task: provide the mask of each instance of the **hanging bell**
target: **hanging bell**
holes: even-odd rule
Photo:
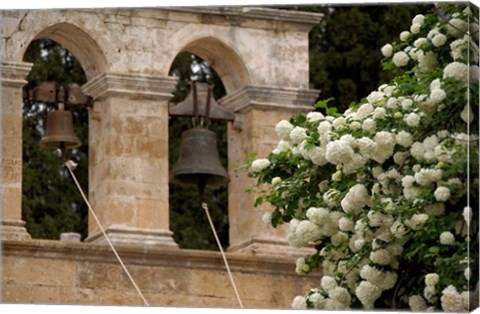
[[[74,132],[72,112],[63,110],[63,106],[60,106],[59,109],[48,113],[46,123],[46,128],[45,133],[40,142],[40,146],[50,149],[65,148],[72,148],[80,146],[81,142]]]
[[[212,131],[202,127],[196,127],[185,131],[182,135],[178,159],[173,167],[171,172],[174,182],[185,184],[196,184],[201,193],[206,185],[220,185],[227,182],[228,174],[221,164],[217,147],[217,135]]]

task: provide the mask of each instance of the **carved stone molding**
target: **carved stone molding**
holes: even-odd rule
[[[0,77],[2,86],[7,87],[5,86],[21,88],[28,83],[26,78],[30,71],[33,65],[32,63],[20,62],[13,62],[3,61],[0,66]]]
[[[103,73],[85,84],[82,87],[84,93],[91,96],[95,99],[101,99],[112,96],[126,97],[136,99],[154,99],[167,100],[171,98],[178,79],[174,77],[163,77],[146,74],[130,73]]]
[[[279,111],[284,110],[294,112],[305,112],[313,110],[313,103],[319,94],[319,90],[286,88],[279,88],[268,86],[245,86],[245,87],[219,100],[219,104],[235,111],[236,112],[245,112],[252,109],[274,110]]]

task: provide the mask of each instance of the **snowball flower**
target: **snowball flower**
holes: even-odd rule
[[[456,18],[454,18],[449,20],[449,21],[446,25],[447,33],[453,36],[458,37],[465,34],[468,30],[468,25],[464,20]]]
[[[450,189],[449,189],[446,187],[441,186],[437,188],[434,193],[435,199],[440,202],[444,202],[448,200],[449,199],[451,194]]]
[[[313,111],[311,112],[309,112],[306,117],[309,122],[315,122],[325,118],[323,114],[319,112]]]
[[[319,226],[315,224],[308,220],[302,220],[298,225],[296,229],[295,233],[297,237],[302,243],[306,244],[309,242],[317,240],[321,237],[322,233],[322,231]]]
[[[295,309],[307,309],[307,304],[306,299],[302,296],[296,296],[293,301],[292,304],[292,308]]]
[[[385,93],[377,91],[373,91],[368,95],[366,99],[367,99],[368,103],[372,104],[373,105],[379,102],[383,99]]]
[[[354,152],[352,148],[346,141],[336,140],[327,144],[326,148],[326,152],[325,156],[326,160],[333,164],[338,164],[347,162],[351,159]]]
[[[262,217],[262,221],[266,224],[270,224],[271,222],[272,217],[272,213],[270,212],[265,212]]]
[[[351,302],[351,298],[350,294],[346,288],[342,287],[337,287],[329,291],[329,297],[334,300],[337,301],[346,308],[350,307]],[[330,309],[332,308],[327,308]]]
[[[362,127],[362,130],[366,132],[372,132],[372,133],[376,131],[376,122],[372,119],[370,118],[368,118],[364,120],[361,127]]]
[[[281,140],[288,140],[289,138],[290,133],[293,129],[293,126],[289,121],[285,120],[280,120],[275,127],[275,131]]]
[[[379,107],[375,109],[373,113],[373,118],[377,120],[382,119],[385,117],[386,117],[386,110],[384,108],[380,107]]]
[[[420,14],[419,14],[415,16],[412,21],[412,24],[417,23],[421,25],[423,25],[425,17],[424,15]]]
[[[444,35],[440,33],[436,35],[432,38],[432,43],[435,47],[439,47],[444,45],[446,43],[447,39],[448,38]]]
[[[341,217],[339,221],[339,229],[342,231],[353,231],[354,229],[354,223],[351,219],[346,217]]]
[[[418,34],[421,28],[421,24],[417,23],[413,23],[410,28],[410,32],[413,34]]]
[[[329,210],[322,207],[317,208],[315,207],[311,207],[307,210],[306,214],[307,218],[312,222],[316,224],[321,226],[322,225],[329,221]]]
[[[468,311],[468,302],[464,303],[461,296],[453,285],[449,285],[442,291],[441,304],[442,308],[444,311],[460,313],[460,312],[464,312]]]
[[[420,214],[415,214],[409,219],[405,221],[405,225],[406,225],[412,229],[415,230],[421,229],[419,228],[428,220],[429,216],[426,214],[422,214],[424,213]]]
[[[400,131],[396,136],[396,143],[404,147],[409,147],[411,146],[413,142],[413,138],[411,133],[404,131]]]
[[[437,104],[443,101],[446,97],[447,96],[444,90],[439,88],[433,90],[430,95],[430,99],[432,103]]]
[[[425,299],[421,296],[417,295],[413,295],[409,297],[409,299],[408,303],[412,311],[417,312],[423,312],[427,309],[427,305]]]
[[[467,81],[467,71],[468,67],[466,64],[459,62],[455,61],[455,62],[450,63],[444,68],[443,77],[445,79],[450,77],[462,82],[466,83]]]
[[[467,267],[464,272],[464,277],[467,279],[465,280],[470,280],[471,278],[471,268],[469,267]]]
[[[364,279],[383,290],[387,290],[393,288],[396,282],[397,278],[397,273],[388,271],[383,271],[375,267],[371,266],[367,264],[363,266],[360,272],[360,277]]]
[[[401,41],[405,41],[409,39],[408,38],[410,37],[410,32],[408,31],[402,31],[399,36]]]
[[[392,257],[389,251],[385,249],[381,249],[371,252],[369,257],[371,261],[377,264],[382,265],[388,265],[391,261]]]
[[[379,298],[382,292],[382,290],[378,287],[374,285],[367,281],[361,281],[357,288],[355,290],[355,294],[364,306],[364,308],[368,309],[372,309],[373,307],[374,302]]]
[[[419,125],[420,121],[420,117],[418,114],[414,113],[410,113],[404,117],[404,120],[408,126],[412,127],[416,127]]]
[[[337,286],[337,284],[334,278],[330,276],[325,275],[321,278],[320,287],[327,291],[330,291],[336,288]]]
[[[270,166],[270,161],[267,159],[257,159],[252,162],[252,170],[256,172],[259,172],[266,168]]]
[[[370,197],[368,191],[364,185],[360,184],[357,184],[350,189],[342,200],[341,202],[341,206],[344,211],[348,213],[349,212],[357,210],[362,208],[370,202]]]
[[[439,275],[436,273],[430,273],[425,276],[425,284],[428,286],[435,286],[439,281]]]
[[[451,232],[447,231],[440,233],[440,243],[446,245],[451,245],[455,242],[455,238],[453,234]]]
[[[388,44],[384,45],[381,49],[382,54],[386,57],[388,57],[392,56],[393,50],[393,46],[391,44]]]
[[[403,67],[407,65],[409,61],[409,57],[405,52],[401,51],[395,53],[392,59],[393,63],[398,67]]]
[[[293,128],[289,135],[291,140],[293,144],[298,144],[300,143],[308,137],[306,133],[306,129],[302,127],[297,126]]]

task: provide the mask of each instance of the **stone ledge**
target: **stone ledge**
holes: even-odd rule
[[[155,99],[168,100],[173,96],[172,94],[177,82],[177,78],[173,77],[162,77],[148,74],[130,73],[113,73],[104,73],[96,77],[82,86],[82,89],[84,93],[91,96],[95,99],[100,99],[112,96],[126,97],[136,99]]]
[[[256,109],[297,112],[306,112],[314,109],[313,104],[319,93],[319,90],[286,88],[278,88],[270,86],[246,86],[233,93],[224,97],[218,101],[219,104],[235,111],[242,113],[252,109]]]
[[[224,265],[220,252],[215,251],[193,250],[123,244],[116,244],[115,248],[125,264],[159,267],[167,267],[214,270],[223,269]],[[28,241],[8,240],[3,241],[2,256],[22,256],[34,258],[44,258],[96,262],[118,263],[109,246],[91,243],[60,242],[62,241],[33,239]],[[297,276],[295,272],[295,257],[287,255],[258,255],[245,253],[227,252],[226,256],[232,271],[246,273],[288,275]],[[319,271],[318,275],[319,279],[321,275]],[[311,276],[317,276],[316,272]]]
[[[5,61],[0,64],[0,77],[2,85],[3,86],[17,87],[20,88],[27,84],[26,78],[28,75],[34,63],[20,62],[11,62]]]

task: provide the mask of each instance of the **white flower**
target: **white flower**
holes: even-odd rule
[[[337,247],[343,243],[344,241],[348,239],[348,235],[346,233],[339,231],[338,233],[334,234],[331,238],[331,242],[333,246]]]
[[[402,31],[399,36],[401,41],[405,41],[409,39],[408,38],[410,37],[410,32],[408,31]]]
[[[354,229],[354,223],[351,219],[346,217],[341,217],[339,221],[339,229],[342,231],[353,231]]]
[[[421,45],[422,47],[422,45],[427,43],[428,42],[426,38],[422,37],[414,41],[413,46],[416,48],[420,48]]]
[[[328,191],[323,194],[323,199],[326,204],[330,207],[333,207],[338,205],[338,201],[336,201],[336,199],[340,193],[338,190],[334,189],[329,189]]]
[[[468,30],[468,24],[463,20],[456,18],[454,18],[449,20],[449,21],[446,25],[447,33],[455,37],[458,37],[464,35]]]
[[[310,267],[309,265],[305,263],[305,258],[301,257],[299,258],[298,258],[296,262],[296,266],[295,270],[297,274],[302,275],[309,272],[310,271]]]
[[[433,80],[430,84],[430,90],[432,91],[436,89],[440,89],[441,87],[441,83],[440,79],[436,78],[438,79]]]
[[[427,73],[432,71],[436,69],[437,64],[437,60],[436,55],[433,51],[430,51],[430,52],[418,54],[418,60],[419,64],[418,65],[419,68],[422,72]]]
[[[391,255],[389,251],[385,249],[381,249],[371,252],[369,257],[371,261],[377,264],[382,265],[388,265],[391,261],[392,256]]]
[[[377,91],[373,91],[368,95],[366,99],[367,99],[368,103],[374,105],[382,101],[384,97],[384,93],[382,92]]]
[[[364,103],[366,104],[362,104],[358,109],[356,113],[356,119],[359,120],[363,120],[369,116],[374,110],[373,106],[369,103]]]
[[[414,113],[410,113],[404,117],[404,120],[408,126],[412,127],[416,127],[419,125],[420,121],[420,117],[418,114]]]
[[[349,161],[354,153],[352,147],[345,142],[346,141],[336,140],[327,144],[326,148],[326,152],[325,156],[326,160],[333,164],[340,164]]]
[[[455,239],[454,235],[450,232],[449,231],[445,231],[440,234],[440,243],[446,245],[450,245],[454,244],[455,240]]]
[[[467,226],[469,226],[472,218],[472,211],[471,207],[467,206],[468,207],[464,207],[463,214],[463,216],[467,224]]]
[[[411,187],[415,181],[415,178],[413,176],[409,175],[406,176],[401,180],[403,188],[404,187]]]
[[[423,312],[427,309],[427,305],[425,299],[422,297],[418,295],[413,295],[409,297],[409,299],[408,303],[412,311],[417,312]]]
[[[441,186],[437,188],[434,193],[435,199],[440,202],[444,202],[448,200],[449,199],[451,194],[450,189],[449,189],[446,187]]]
[[[274,150],[277,154],[281,152],[285,152],[289,149],[291,148],[291,144],[288,141],[280,140],[278,144],[277,145],[276,149]]]
[[[393,51],[393,46],[391,44],[388,44],[384,45],[381,49],[382,54],[386,57],[390,57],[392,55]]]
[[[256,172],[259,172],[266,168],[270,166],[270,161],[267,159],[257,159],[252,162],[252,170]]]
[[[439,275],[436,273],[430,273],[425,276],[425,284],[428,286],[435,286],[439,281]]]
[[[394,145],[395,143],[395,138],[393,134],[389,132],[385,131],[381,131],[381,132],[376,133],[373,140],[378,144],[376,145]]]
[[[388,271],[383,271],[375,267],[373,267],[367,264],[363,266],[360,272],[360,277],[364,279],[383,290],[387,290],[393,288],[396,282],[397,278],[397,273]]]
[[[464,272],[464,277],[467,279],[465,280],[470,280],[471,278],[471,268],[469,267],[467,267]]]
[[[374,110],[373,114],[373,118],[377,120],[384,119],[382,118],[386,117],[386,111],[385,109],[381,107],[378,107]]]
[[[470,68],[470,81],[471,83],[476,82],[479,80],[479,67],[476,65],[471,65]]]
[[[323,114],[319,112],[313,111],[311,112],[309,112],[306,117],[309,122],[315,122],[325,118]]]
[[[306,129],[302,127],[297,126],[293,128],[289,135],[291,140],[293,144],[298,144],[300,143],[308,137],[306,133]]]
[[[266,224],[270,224],[271,222],[272,217],[272,213],[270,212],[265,212],[262,217],[262,221]]]
[[[337,287],[329,291],[329,297],[334,300],[338,301],[342,306],[343,304],[343,308],[347,308],[350,306],[351,302],[351,298],[350,294],[346,288],[341,287]]]
[[[325,152],[326,154],[325,148],[316,146],[314,147],[308,151],[308,156],[311,161],[316,165],[324,166],[327,162],[327,161],[325,158]]]
[[[447,39],[448,38],[444,35],[440,33],[436,35],[432,38],[432,43],[435,47],[439,47],[444,45],[446,43]]]
[[[355,294],[357,297],[361,302],[366,309],[372,309],[373,307],[374,302],[379,298],[382,292],[382,290],[378,287],[374,285],[367,281],[361,281],[359,285],[355,290]]]
[[[453,285],[449,285],[442,291],[441,304],[442,308],[444,311],[460,313],[460,312],[464,312],[468,311],[468,301],[465,305],[464,303],[461,296]]]
[[[321,279],[320,285],[321,287],[322,288],[328,292],[336,288],[337,286],[337,284],[334,278],[333,277],[324,275]]]
[[[356,185],[349,189],[349,190],[341,202],[342,209],[346,212],[351,212],[362,208],[370,202],[370,197],[368,191],[364,185],[360,184],[356,184]]]
[[[411,99],[406,99],[402,100],[401,104],[400,104],[403,110],[407,110],[410,109],[413,104],[413,100]]]
[[[328,134],[328,132],[330,132],[332,128],[332,125],[327,121],[322,121],[319,125],[317,129],[320,135],[321,134]]]
[[[369,118],[368,118],[364,120],[362,124],[362,130],[366,132],[372,132],[372,133],[376,131],[376,123],[373,119]]]
[[[289,138],[290,133],[293,129],[293,126],[289,121],[285,120],[280,120],[282,121],[278,122],[275,128],[275,130],[280,139],[284,140],[288,140]]]
[[[444,90],[439,88],[440,89],[435,89],[431,92],[430,97],[430,101],[431,99],[432,103],[437,104],[443,101],[446,97],[447,96]]]
[[[296,296],[293,301],[292,306],[293,309],[307,309],[307,304],[306,299],[302,296]]]
[[[394,53],[392,60],[394,64],[398,67],[403,67],[407,65],[409,61],[409,57],[405,52],[401,51]]]
[[[345,126],[346,121],[345,118],[341,117],[340,117],[333,119],[332,125],[334,128],[335,129],[339,129],[341,127]]]
[[[407,226],[414,230],[419,230],[428,219],[430,217],[426,214],[422,213],[423,214],[414,214],[411,218],[406,220],[405,223]]]
[[[444,68],[443,77],[445,79],[450,77],[462,82],[466,83],[467,81],[467,73],[468,67],[466,64],[459,62],[455,61],[449,64]]]
[[[424,15],[420,14],[419,14],[415,16],[412,21],[412,25],[414,23],[419,23],[417,24],[423,25],[425,17]]]
[[[469,124],[473,121],[474,115],[474,114],[469,104],[466,104],[460,115],[461,119],[468,124]]]
[[[417,23],[413,23],[410,28],[410,32],[413,34],[418,34],[421,28],[421,24]]]
[[[302,220],[298,225],[296,229],[295,233],[298,239],[305,245],[309,242],[317,240],[321,237],[322,233],[322,231],[320,227],[314,223],[308,220]]]
[[[437,182],[442,179],[443,171],[440,169],[421,169],[421,170],[415,173],[414,176],[415,180],[419,185],[424,186],[430,186],[432,183]]]
[[[409,147],[411,146],[413,142],[413,138],[411,133],[404,131],[400,131],[396,136],[396,143],[404,147]]]
[[[440,33],[439,28],[436,27],[432,29],[428,32],[427,38],[432,39],[436,35]]]
[[[328,222],[329,220],[329,210],[322,207],[316,208],[317,207],[312,207],[307,210],[306,215],[309,220],[314,223],[320,226]]]

